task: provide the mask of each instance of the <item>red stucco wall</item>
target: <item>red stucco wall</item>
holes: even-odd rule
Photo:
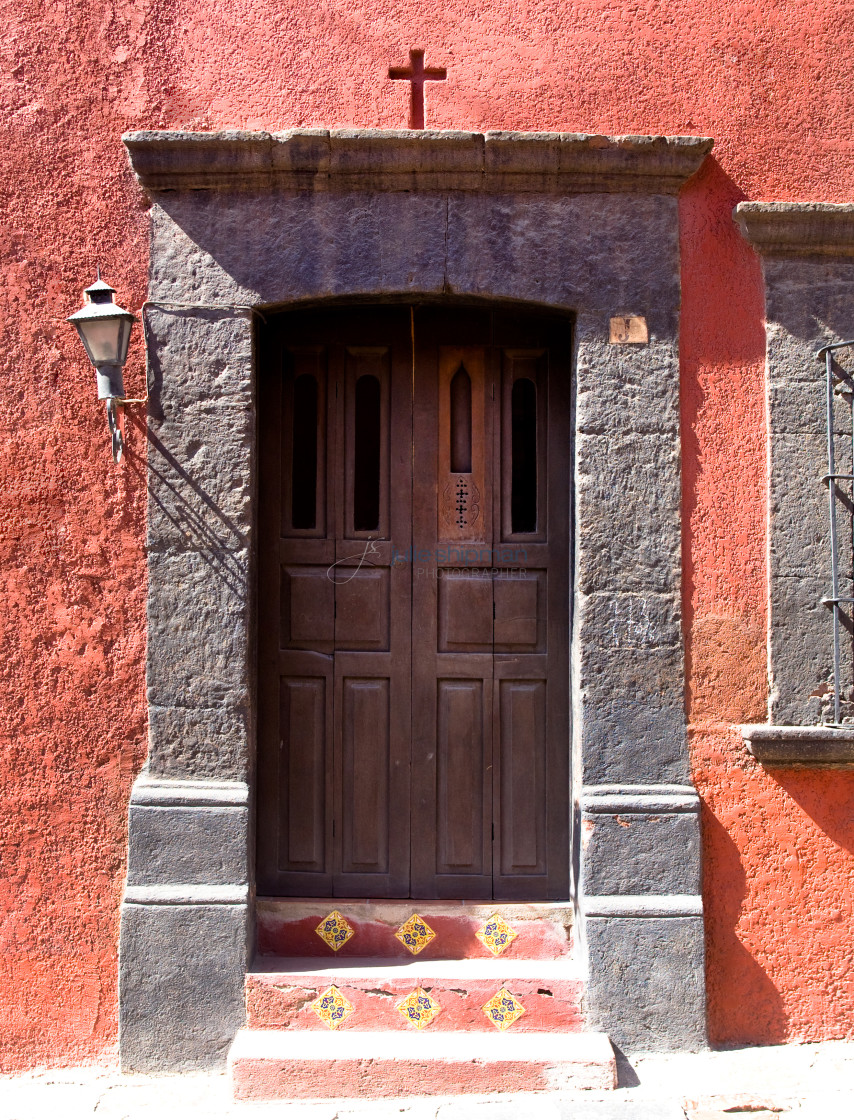
[[[389,64],[405,64],[410,47],[426,47],[428,64],[448,66],[448,82],[428,85],[427,124],[433,127],[702,134],[716,137],[715,157],[682,196],[685,601],[694,774],[704,801],[711,1035],[717,1041],[772,1041],[854,1034],[854,995],[849,977],[854,777],[836,772],[766,774],[745,755],[733,724],[765,718],[765,459],[762,300],[760,267],[731,224],[730,209],[739,198],[850,200],[854,93],[847,45],[854,5],[848,0],[716,2],[705,0],[450,0],[334,0],[326,5],[265,0],[90,0],[49,7],[33,0],[3,0],[0,175],[4,190],[0,406],[3,429],[0,550],[0,798],[0,1061],[4,1068],[109,1058],[116,1036],[116,939],[129,785],[144,756],[144,594],[142,438],[130,420],[127,464],[113,468],[88,366],[64,321],[99,262],[125,305],[137,309],[144,297],[148,221],[118,140],[125,129],[147,127],[403,126],[409,87],[385,80]],[[129,394],[143,389],[139,339],[126,379]]]

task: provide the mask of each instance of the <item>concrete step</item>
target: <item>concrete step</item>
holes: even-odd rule
[[[228,1059],[235,1097],[240,1100],[316,1099],[342,1097],[369,1099],[467,1093],[508,1093],[578,1089],[602,1090],[616,1088],[616,1058],[606,1035],[592,1032],[563,1035],[554,1033],[444,1032],[367,1032],[338,1030],[321,1034],[315,1031],[282,1031],[242,1029],[235,1038]]]
[[[582,983],[573,960],[565,957],[555,961],[522,961],[502,958],[486,960],[432,960],[386,961],[350,959],[321,964],[311,957],[300,960],[260,959],[246,978],[247,1027],[254,1029],[325,1031],[329,1025],[318,1013],[318,1000],[331,988],[337,989],[343,1014],[336,1028],[341,1031],[378,1032],[429,1028],[430,1032],[479,1031],[490,1028],[490,1020],[482,1008],[502,989],[510,993],[516,1002],[510,1013],[512,1033],[577,1032],[583,1029],[581,1006]],[[417,989],[426,994],[426,1000],[405,1015],[397,1007]]]
[[[258,898],[256,911],[258,952],[262,955],[290,957],[411,959],[410,950],[394,934],[416,912],[434,934],[418,954],[420,959],[488,959],[494,955],[476,935],[497,914],[511,930],[501,958],[550,960],[571,954],[572,905],[568,903],[518,903],[447,901],[391,901]],[[318,934],[317,927],[335,911],[347,922],[337,952]]]

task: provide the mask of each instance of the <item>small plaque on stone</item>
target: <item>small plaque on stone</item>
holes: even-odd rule
[[[610,335],[609,340],[611,344],[648,344],[649,339],[646,319],[642,316],[619,316],[610,318]]]

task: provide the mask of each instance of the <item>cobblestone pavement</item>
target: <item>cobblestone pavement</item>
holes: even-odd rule
[[[380,1101],[346,1100],[315,1102],[236,1103],[231,1100],[229,1080],[225,1074],[154,1076],[125,1075],[103,1068],[40,1071],[25,1075],[0,1077],[0,1120],[136,1120],[143,1117],[158,1120],[361,1120],[656,1120],[786,1120],[854,1120],[854,1042],[826,1043],[743,1049],[695,1055],[638,1055],[621,1061],[621,1088],[609,1092],[410,1098]]]

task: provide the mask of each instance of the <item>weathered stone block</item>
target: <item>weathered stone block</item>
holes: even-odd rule
[[[236,884],[248,882],[248,807],[132,805],[130,809],[128,867],[128,884]]]
[[[700,839],[698,817],[695,813],[651,814],[626,813],[606,814],[585,812],[582,817],[581,836],[581,889],[585,895],[696,894],[700,892]]]
[[[794,576],[830,579],[830,520],[828,506],[828,487],[819,481],[827,471],[826,438],[820,428],[817,432],[792,435],[776,433],[769,491],[771,530],[770,541],[772,576]],[[850,541],[851,529],[851,484],[840,480],[838,484],[837,518],[840,540],[844,533]],[[837,473],[851,473],[850,442],[840,440]],[[851,574],[851,550],[840,549],[841,574]]]
[[[580,734],[581,776],[586,784],[627,781],[648,782],[658,781],[675,782],[689,780],[689,768],[686,758],[684,707],[671,702],[660,703],[654,695],[635,695],[630,684],[615,694],[607,686],[584,694],[577,705],[577,713],[584,723]]]
[[[605,320],[586,315],[579,317],[577,337],[576,390],[576,424],[579,434],[620,436],[630,432],[677,435],[679,427],[678,356],[675,341],[667,333],[656,338],[657,316],[649,316],[653,337],[648,345],[635,347],[608,344],[603,339],[608,335]],[[661,323],[663,331],[672,330],[674,323]]]
[[[338,194],[212,194],[160,196],[152,214],[153,232],[151,299],[157,301],[177,300],[202,304],[278,304],[296,300],[345,295],[443,291],[447,200],[438,195],[374,194],[357,192]]]
[[[182,696],[176,696],[174,705],[165,707],[149,703],[149,754],[148,765],[152,775],[181,779],[245,780],[248,772],[250,752],[250,717],[248,704],[243,702],[235,706],[208,707],[188,703],[189,697],[181,704]]]
[[[586,917],[585,931],[589,970],[587,997],[588,1025],[595,1030],[605,1030],[615,1045],[625,1050],[698,1050],[706,1047],[705,1022],[704,933],[702,917]]]
[[[770,428],[776,434],[805,434],[813,438],[823,436],[826,432],[826,397],[824,367],[815,362],[814,379],[794,382],[782,379],[774,383],[769,378],[768,395]],[[840,390],[834,392],[833,409],[835,434],[850,436],[852,427],[851,393]],[[826,445],[822,454],[822,468],[818,477],[826,472]],[[801,482],[808,484],[812,476],[807,474]],[[854,378],[850,384],[854,390]]]
[[[229,1046],[245,1018],[243,991],[247,954],[247,907],[243,905],[140,905],[124,903],[122,914],[119,961],[120,1041],[123,1069],[130,1071],[181,1071],[224,1067]]]
[[[680,567],[680,524],[679,445],[674,437],[625,433],[618,435],[578,435],[576,446],[576,504],[575,515],[578,589],[587,593],[604,588],[669,592],[678,587]]]
[[[249,309],[209,309],[155,304],[147,309],[149,377],[153,395],[151,420],[155,428],[170,415],[178,426],[188,408],[213,402],[246,411],[252,399],[253,369],[253,325]]]
[[[829,593],[828,581],[804,576],[778,576],[772,580],[770,643],[771,665],[771,722],[782,724],[806,724],[820,722],[829,700],[833,676],[832,611],[821,599]],[[852,677],[852,604],[844,604],[841,631],[841,679],[849,688]],[[846,580],[841,587],[841,594],[851,596],[851,582]]]
[[[624,678],[625,670],[622,661],[612,658],[604,663],[600,655],[603,651],[609,654],[679,647],[681,643],[681,608],[677,591],[664,595],[654,591],[632,592],[621,591],[612,593],[601,591],[591,594],[577,596],[575,618],[576,645],[582,653],[582,684],[586,678],[586,667],[591,665],[597,678],[603,671]]]
[[[177,707],[245,709],[248,701],[250,673],[248,570],[248,552],[184,552],[173,550],[165,554],[149,553],[149,581],[147,674],[149,702],[162,707]]]
[[[153,427],[150,437],[149,468],[148,474],[150,495],[147,540],[149,550],[190,549],[213,554],[246,548],[250,531],[254,475],[253,466],[254,433],[249,431],[245,418],[247,411],[216,403],[188,408],[181,421],[165,420]]]
[[[541,198],[529,195],[486,195],[462,194],[448,199],[447,281],[452,291],[500,298],[525,299],[560,307],[598,309],[607,314],[630,310],[678,306],[678,270],[674,199],[659,197],[592,195]]]
[[[677,782],[687,779],[682,650],[678,601],[674,595],[577,596],[573,646],[576,669],[576,733],[580,738],[581,769],[585,784],[624,782]]]

